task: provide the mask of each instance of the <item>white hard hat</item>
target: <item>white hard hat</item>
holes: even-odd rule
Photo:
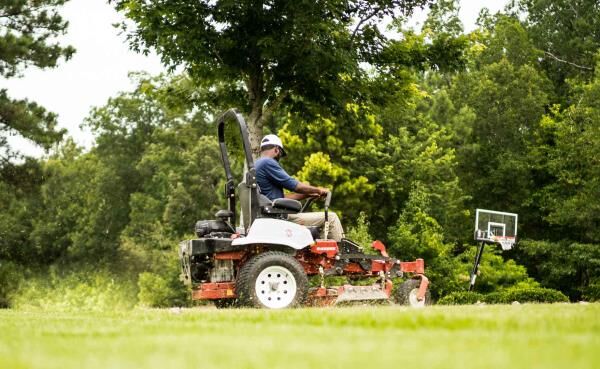
[[[264,137],[261,141],[261,148],[268,145],[274,145],[279,147],[282,151],[282,156],[286,156],[286,151],[285,153],[284,147],[281,140],[278,136],[273,134],[271,134],[264,136]]]

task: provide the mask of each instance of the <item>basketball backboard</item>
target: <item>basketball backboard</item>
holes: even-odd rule
[[[512,248],[516,240],[518,215],[513,213],[504,212],[481,209],[476,209],[475,227],[474,238],[478,241],[499,243],[504,251]]]

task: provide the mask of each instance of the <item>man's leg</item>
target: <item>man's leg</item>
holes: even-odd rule
[[[293,222],[299,224],[306,226],[313,226],[322,227],[325,221],[324,212],[310,212],[306,213],[292,214],[288,215],[288,220]],[[341,223],[337,214],[333,212],[328,212],[329,224],[329,233],[328,238],[333,239],[339,242],[344,236],[344,231]],[[322,234],[323,237],[323,231]]]
[[[332,212],[328,212],[329,224],[329,238],[334,239],[334,240],[339,242],[344,236],[344,232],[343,227],[339,218],[336,213]]]

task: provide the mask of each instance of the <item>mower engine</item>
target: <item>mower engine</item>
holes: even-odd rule
[[[216,259],[214,263],[213,267],[210,273],[210,281],[215,283],[221,282],[234,281],[234,265],[233,260],[220,260]]]

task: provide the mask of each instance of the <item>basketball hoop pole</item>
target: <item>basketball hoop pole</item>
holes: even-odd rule
[[[475,231],[474,236],[475,240],[479,242],[479,247],[476,254],[470,279],[469,291],[473,291],[484,248],[486,244],[500,244],[503,250],[510,250],[515,243],[517,235],[517,230],[518,214],[491,210],[481,209],[477,208],[475,212]]]
[[[477,275],[478,269],[481,259],[485,244],[485,242],[480,240],[480,244],[475,258],[473,267],[472,272],[470,278],[470,282],[469,291],[472,291],[474,288],[475,282]]]

